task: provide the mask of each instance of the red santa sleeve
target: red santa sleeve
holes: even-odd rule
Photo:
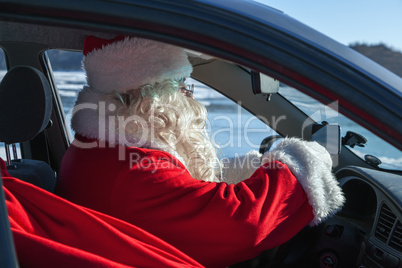
[[[342,205],[344,198],[336,181],[331,172],[331,162],[320,148],[306,142],[287,140],[275,150],[263,156],[263,164],[251,177],[236,184],[206,182],[193,179],[186,169],[176,161],[162,157],[148,156],[142,157],[128,169],[123,167],[114,185],[111,203],[112,210],[116,217],[123,219],[145,229],[173,245],[207,267],[222,267],[254,257],[263,251],[282,244],[287,241],[308,224],[316,224],[332,214]],[[312,154],[317,154],[317,150],[326,156],[311,158]],[[317,163],[324,161],[324,165]],[[335,198],[328,198],[331,194]]]
[[[176,247],[207,267],[222,267],[254,257],[263,251],[282,244],[291,238],[310,222],[314,218],[313,211],[301,186],[285,165],[279,162],[269,163],[257,170],[252,177],[237,184],[203,182],[192,178],[185,169],[177,167],[165,161],[157,161],[153,163],[142,163],[142,168],[134,166],[129,172],[122,171],[114,187],[114,194],[112,198],[112,209],[117,217],[141,227]]]

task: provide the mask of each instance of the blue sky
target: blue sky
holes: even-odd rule
[[[356,42],[364,42],[370,44],[384,43],[398,51],[402,51],[402,0],[304,0],[254,0],[263,3],[280,10],[292,17],[302,22],[336,40],[346,45]]]

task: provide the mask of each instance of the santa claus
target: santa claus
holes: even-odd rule
[[[283,140],[274,150],[261,155],[256,152],[250,152],[239,162],[247,161],[253,164],[235,168],[236,159],[222,165],[217,157],[216,150],[205,132],[206,108],[192,97],[193,87],[186,85],[185,80],[193,72],[185,50],[179,47],[144,39],[120,36],[110,40],[90,36],[85,39],[83,64],[87,77],[87,84],[79,94],[72,119],[72,127],[77,136],[63,158],[56,193],[76,203],[116,217],[138,226],[171,244],[207,267],[222,267],[254,257],[263,251],[284,243],[308,224],[315,225],[332,215],[343,205],[344,197],[331,171],[332,161],[325,149],[316,143],[292,138]]]

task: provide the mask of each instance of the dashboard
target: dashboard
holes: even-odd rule
[[[372,268],[402,268],[402,175],[378,170],[350,166],[339,170],[336,175],[346,197],[346,202],[342,210],[332,217],[315,227],[307,227],[289,241],[280,247],[273,258],[274,264],[269,267],[341,268],[345,267]]]
[[[334,221],[345,229],[354,229],[354,232],[344,237],[340,236],[338,238],[345,240],[358,242],[356,246],[360,247],[356,259],[355,267],[402,267],[402,177],[401,175],[369,169],[356,167],[347,167],[339,171],[336,175],[343,190],[347,201],[341,212],[340,212],[330,221]],[[326,222],[327,225],[332,222]]]

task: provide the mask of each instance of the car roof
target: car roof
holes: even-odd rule
[[[239,0],[227,1],[202,0],[201,2],[231,11],[237,14],[241,14],[249,18],[252,18],[264,24],[280,30],[295,38],[302,40],[307,44],[319,48],[333,57],[338,58],[347,63],[376,80],[382,83],[388,84],[390,89],[398,92],[402,92],[401,78],[373,61],[354,50],[344,45],[316,30],[289,16],[281,11],[260,3],[253,1],[243,1]]]

